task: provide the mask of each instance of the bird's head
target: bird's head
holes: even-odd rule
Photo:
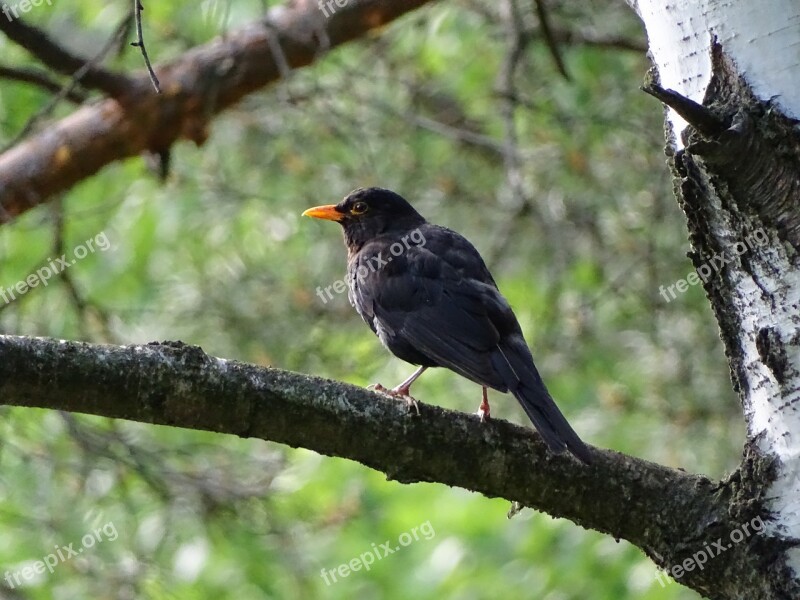
[[[366,242],[384,233],[405,233],[418,227],[426,221],[405,199],[392,191],[380,188],[359,188],[347,195],[342,201],[335,205],[326,205],[314,207],[304,211],[302,215],[339,222],[344,230],[346,242],[349,248],[359,248]]]

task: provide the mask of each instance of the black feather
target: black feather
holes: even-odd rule
[[[498,289],[481,256],[471,243],[458,233],[429,223],[400,196],[387,190],[372,188],[353,192],[335,208],[343,215],[341,220],[348,249],[348,272],[349,298],[361,316],[391,352],[403,360],[417,365],[446,367],[479,384],[503,392],[509,391],[515,396],[550,449],[556,452],[568,451],[585,463],[590,463],[590,453],[553,401],[536,368],[513,311]],[[359,202],[359,215],[350,209]]]

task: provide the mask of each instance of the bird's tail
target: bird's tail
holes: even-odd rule
[[[522,339],[523,352],[516,343],[511,347],[500,348],[493,354],[492,361],[495,367],[502,376],[509,390],[517,399],[541,436],[551,450],[558,453],[567,450],[585,464],[591,463],[591,456],[588,448],[569,424],[553,400],[534,365],[527,346]]]

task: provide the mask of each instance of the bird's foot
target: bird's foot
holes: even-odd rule
[[[481,424],[490,420],[490,407],[488,401],[487,390],[484,386],[483,391],[483,398],[478,410],[475,414],[479,416]]]
[[[409,414],[413,409],[418,417],[420,414],[419,405],[416,399],[409,394],[409,386],[399,386],[395,388],[387,388],[379,383],[368,385],[368,389],[384,394],[392,398],[404,400],[407,406]]]

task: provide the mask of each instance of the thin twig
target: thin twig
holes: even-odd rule
[[[107,312],[101,307],[85,298],[79,289],[70,271],[66,268],[59,271],[58,276],[65,286],[78,316],[79,328],[83,337],[88,338],[89,318],[93,310],[102,331],[103,341],[107,342],[114,341],[110,326],[110,318]],[[65,234],[66,219],[65,221],[63,195],[54,206],[55,219],[54,224],[54,231],[53,252],[55,257],[66,255]]]
[[[506,164],[506,178],[512,192],[519,202],[524,203],[528,200],[524,187],[519,157],[518,138],[515,120],[515,114],[517,106],[517,97],[515,79],[516,72],[523,55],[527,41],[521,31],[521,16],[515,0],[508,0],[509,8],[509,19],[508,23],[510,44],[499,73],[500,89],[502,94],[501,115],[505,130],[505,149],[504,156]]]
[[[0,18],[0,30],[11,40],[25,49],[52,70],[65,75],[73,76],[81,71],[81,83],[84,87],[100,90],[113,97],[119,97],[131,88],[130,80],[123,74],[114,72],[99,66],[96,61],[88,61],[82,57],[73,54],[51,39],[45,32],[18,19],[10,21]]]
[[[558,71],[563,76],[565,80],[570,81],[570,76],[567,70],[551,28],[547,11],[543,0],[534,0],[535,8],[543,36],[546,44],[553,58]]]
[[[289,81],[292,74],[292,69],[290,64],[281,44],[280,37],[280,31],[272,22],[268,13],[263,21],[266,28],[270,30],[267,40],[273,59],[282,79],[286,81],[286,84],[277,88],[280,103],[285,103],[290,92],[289,87]]]
[[[566,30],[552,30],[553,39],[558,42],[577,45],[583,45],[616,50],[622,50],[635,52],[643,54],[647,52],[648,48],[646,43],[642,40],[620,36],[601,36],[586,32]]]
[[[504,168],[505,181],[516,205],[514,211],[519,215],[525,214],[533,209],[532,199],[526,189],[520,156],[518,133],[515,120],[517,107],[516,72],[523,57],[528,39],[524,35],[522,29],[522,18],[515,0],[508,0],[508,20],[507,24],[509,45],[498,75],[498,89],[501,101],[500,115],[504,128]],[[499,241],[489,251],[489,264],[503,254],[518,220],[516,216],[506,221],[503,234],[494,237]]]
[[[83,82],[85,75],[91,71],[96,70],[96,66],[116,44],[118,39],[125,32],[125,24],[123,21],[116,29],[113,35],[106,43],[97,55],[87,62],[86,62],[76,71],[68,82],[62,87],[60,92],[52,98],[50,102],[28,120],[22,129],[0,152],[1,154],[18,143],[22,139],[30,133],[39,121],[51,114],[60,101],[67,97],[74,89],[78,84]]]
[[[136,25],[137,37],[137,41],[132,43],[130,46],[139,47],[146,65],[150,79],[154,86],[156,93],[161,93],[160,84],[151,64],[149,57],[147,53],[143,37],[141,14],[141,12],[145,9],[139,0],[134,0],[134,16]]]
[[[54,79],[46,72],[34,68],[18,67],[12,67],[0,65],[0,78],[8,80],[19,81],[32,84],[51,92],[57,93],[61,91],[63,87],[61,83]],[[83,103],[87,98],[86,94],[78,90],[72,90],[66,95],[66,99],[77,104]]]

